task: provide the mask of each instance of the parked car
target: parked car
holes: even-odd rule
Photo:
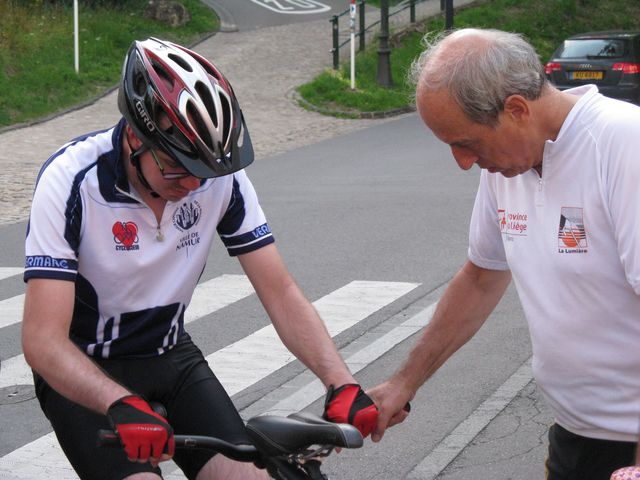
[[[607,96],[635,103],[640,105],[640,31],[606,31],[579,34],[569,37],[558,47],[545,67],[545,73],[553,85],[562,90],[590,83],[597,85],[601,93]]]

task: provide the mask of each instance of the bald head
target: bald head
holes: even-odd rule
[[[450,95],[472,121],[494,127],[498,120],[498,116],[504,107],[504,100],[511,95],[518,94],[529,100],[535,100],[540,97],[547,83],[543,67],[534,49],[519,35],[496,30],[470,29],[460,29],[448,35],[430,39],[425,37],[426,49],[412,66],[412,75],[417,87],[417,100],[426,92],[442,90]]]

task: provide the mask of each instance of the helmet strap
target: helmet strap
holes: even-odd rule
[[[144,147],[139,148],[139,149],[134,151],[129,144],[130,148],[129,159],[131,163],[135,168],[138,179],[145,188],[149,191],[150,195],[154,198],[158,198],[161,196],[154,191],[145,177],[142,171],[140,163],[140,155],[144,152]]]

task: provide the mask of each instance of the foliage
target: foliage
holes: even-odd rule
[[[546,61],[565,37],[580,32],[615,29],[640,30],[640,2],[636,0],[489,0],[473,6],[457,10],[454,19],[455,28],[473,27],[494,28],[523,34],[539,53],[542,61]],[[385,89],[376,84],[378,49],[377,41],[373,41],[364,52],[358,53],[356,63],[356,91],[351,91],[349,79],[349,63],[345,62],[338,72],[328,70],[298,89],[303,99],[320,110],[347,113],[353,116],[359,112],[373,112],[409,106],[413,101],[413,87],[406,79],[405,73],[413,60],[422,50],[422,38],[426,32],[444,31],[444,19],[442,14],[411,28],[417,32],[406,35],[395,34],[398,46],[392,49],[391,60],[394,87]]]
[[[0,127],[38,119],[65,108],[94,99],[117,84],[126,51],[133,40],[153,36],[189,44],[218,28],[218,21],[212,11],[197,0],[182,0],[193,19],[186,25],[175,29],[144,17],[143,12],[147,4],[147,0],[81,0],[79,11],[79,74],[74,71],[74,35],[72,2],[48,0],[0,0],[0,92]]]

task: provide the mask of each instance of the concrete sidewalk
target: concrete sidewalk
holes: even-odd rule
[[[220,32],[197,45],[194,49],[215,62],[230,80],[241,104],[259,161],[272,155],[386,121],[385,119],[338,119],[302,109],[291,99],[293,88],[309,81],[324,69],[331,67],[331,23],[325,19],[243,32]],[[110,127],[121,118],[116,105],[115,90],[88,106],[61,115],[47,121],[30,126],[6,131],[0,134],[0,184],[4,193],[0,198],[0,224],[13,223],[27,219],[35,179],[40,167],[49,156],[66,141],[85,133]],[[417,5],[417,19],[439,13],[440,0],[428,0]],[[391,18],[393,25],[407,25],[409,12],[405,11]],[[455,6],[474,3],[470,0],[455,1]],[[348,26],[348,21],[342,21],[343,27]],[[343,59],[349,53],[344,48]]]

